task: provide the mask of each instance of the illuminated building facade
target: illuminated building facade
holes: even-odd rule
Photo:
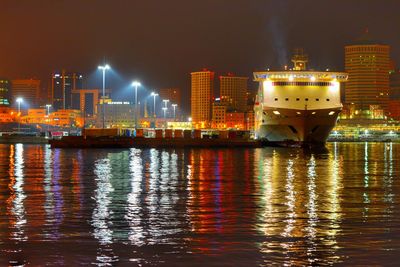
[[[47,114],[46,109],[42,109],[38,108],[40,109],[29,109],[27,115],[22,117],[21,120],[21,121],[25,123],[40,124],[44,123],[42,124],[48,123],[50,122],[47,116]]]
[[[60,110],[50,113],[50,116],[49,116],[51,124],[55,126],[64,127],[80,127],[82,126],[81,119],[81,114],[80,110],[76,110],[69,109],[65,110]]]
[[[244,130],[246,129],[245,120],[245,113],[243,112],[228,112],[226,115],[226,128],[231,129]]]
[[[10,81],[6,79],[0,79],[0,107],[6,107],[10,105]]]
[[[228,76],[220,76],[220,95],[221,103],[227,105],[231,109],[243,112],[247,109],[247,89],[248,77],[238,77],[231,74],[226,75]]]
[[[112,127],[127,128],[131,128],[135,126],[134,115],[134,106],[129,102],[115,102],[110,100],[110,101],[105,102],[105,124],[108,128]],[[103,109],[101,101],[98,108],[98,112],[96,124],[98,127],[102,127]]]
[[[64,71],[52,73],[51,88],[51,98],[54,110],[63,109],[72,109],[73,107],[72,91],[83,88],[83,75],[76,73],[68,73]]]
[[[40,80],[34,79],[20,79],[18,80],[12,80],[11,85],[12,83],[11,92],[11,97],[12,101],[16,101],[15,100],[20,97],[23,98],[23,101],[24,105],[20,108],[28,106],[30,107],[34,107],[38,104],[40,95]]]
[[[212,128],[217,129],[225,129],[226,127],[226,120],[227,106],[223,104],[222,104],[218,101],[217,101],[213,103],[212,108]]]
[[[191,114],[192,120],[195,125],[199,125],[199,127],[204,128],[208,127],[210,125],[212,117],[212,101],[214,90],[214,72],[205,70],[198,72],[191,72]]]
[[[367,31],[364,37],[352,44],[345,46],[345,70],[349,75],[348,81],[345,87],[345,100],[346,104],[355,104],[357,109],[368,110],[370,105],[379,105],[386,111],[388,106],[389,92],[390,49],[389,46],[369,39]]]

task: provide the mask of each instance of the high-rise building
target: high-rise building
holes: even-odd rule
[[[214,72],[205,70],[198,72],[191,72],[191,114],[192,120],[195,125],[199,125],[199,127],[207,127],[210,125],[212,117],[212,103],[214,91]]]
[[[248,77],[238,77],[231,74],[226,75],[228,76],[220,76],[220,94],[221,104],[225,104],[229,109],[245,112],[247,108],[247,87]]]
[[[53,107],[55,110],[62,109],[71,109],[73,105],[72,96],[72,91],[77,89],[81,89],[83,86],[83,75],[76,73],[68,73],[64,70],[61,72],[56,72],[52,74],[51,89],[51,95]]]
[[[12,80],[11,84],[11,97],[12,101],[15,101],[18,97],[22,98],[24,103],[25,103],[25,107],[30,107],[30,108],[34,107],[38,105],[40,94],[40,80],[32,79],[22,79],[18,80]]]
[[[0,79],[0,107],[9,106],[10,102],[10,81],[7,79]]]
[[[177,104],[179,108],[180,107],[181,107],[182,102],[181,101],[181,92],[180,88],[161,88],[158,93],[161,99],[166,99],[170,100],[170,103],[173,104]]]
[[[389,81],[390,59],[390,47],[387,45],[377,41],[371,40],[367,30],[363,37],[351,44],[345,46],[345,69],[349,76],[348,81],[345,87],[345,100],[346,104],[354,104],[357,109],[368,110],[371,105],[378,105],[385,110],[387,110],[389,95]]]

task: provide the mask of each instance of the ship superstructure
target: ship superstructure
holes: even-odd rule
[[[347,81],[348,76],[346,73],[325,71],[306,71],[307,57],[303,54],[298,54],[293,57],[294,69],[286,71],[271,71],[255,72],[254,77],[255,81],[259,82],[259,88],[256,100],[255,109],[255,135],[257,139],[264,139],[269,142],[285,144],[286,143],[295,143],[302,144],[306,143],[319,144],[324,144],[337,121],[338,116],[342,109],[342,105],[340,97],[340,89],[341,83]]]

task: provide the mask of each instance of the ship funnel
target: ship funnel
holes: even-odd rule
[[[294,70],[298,71],[302,71],[307,69],[308,57],[309,56],[305,54],[303,49],[302,48],[298,48],[294,50],[294,55],[293,53],[292,61],[294,65]]]

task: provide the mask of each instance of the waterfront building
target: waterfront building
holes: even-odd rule
[[[204,128],[209,127],[211,122],[212,116],[212,100],[214,92],[214,72],[205,70],[197,72],[191,72],[191,115],[193,123],[196,127]]]
[[[10,105],[10,81],[7,79],[0,79],[0,107],[6,107]]]
[[[40,94],[40,80],[34,79],[18,79],[16,80],[12,80],[11,83],[11,101],[15,102],[16,99],[20,97],[23,99],[23,105],[21,105],[21,109],[24,107],[34,107],[38,105]]]
[[[51,125],[61,127],[82,127],[82,119],[80,110],[66,109],[61,109],[54,112],[50,113],[49,119]]]
[[[219,77],[220,81],[220,99],[221,103],[227,105],[229,109],[237,110],[242,112],[246,111],[247,105],[247,101],[248,77],[241,77],[235,76],[230,73],[228,75]]]
[[[214,129],[225,129],[226,127],[226,120],[227,106],[223,104],[220,103],[220,101],[215,101],[212,106],[212,123],[211,127]]]
[[[37,109],[28,109],[28,111],[27,115],[26,115],[21,118],[21,122],[31,124],[49,124],[49,120],[47,116],[47,112],[46,109],[39,108]]]
[[[105,124],[106,128],[110,128],[114,127],[121,128],[131,128],[135,127],[134,105],[127,101],[125,102],[112,101],[110,98],[109,101],[104,101],[105,119]],[[100,101],[98,109],[97,119],[96,124],[98,127],[102,127],[103,109],[103,101]]]
[[[239,112],[233,111],[231,112],[227,112],[226,115],[226,128],[229,129],[244,130],[246,129],[245,120],[245,113],[243,112]]]
[[[52,74],[51,85],[51,98],[54,110],[63,109],[72,109],[74,105],[73,103],[72,94],[73,90],[82,89],[83,87],[83,76],[78,73],[69,73],[64,70],[60,72],[55,72]]]
[[[386,112],[388,107],[389,91],[390,50],[390,46],[371,39],[367,31],[362,37],[351,44],[345,46],[345,70],[349,76],[347,84],[345,86],[345,103],[357,105],[355,109],[368,110],[370,105],[380,105]]]
[[[5,106],[1,106],[3,107],[0,107],[0,123],[7,123],[14,122],[17,114],[17,112],[16,112],[9,107]]]

